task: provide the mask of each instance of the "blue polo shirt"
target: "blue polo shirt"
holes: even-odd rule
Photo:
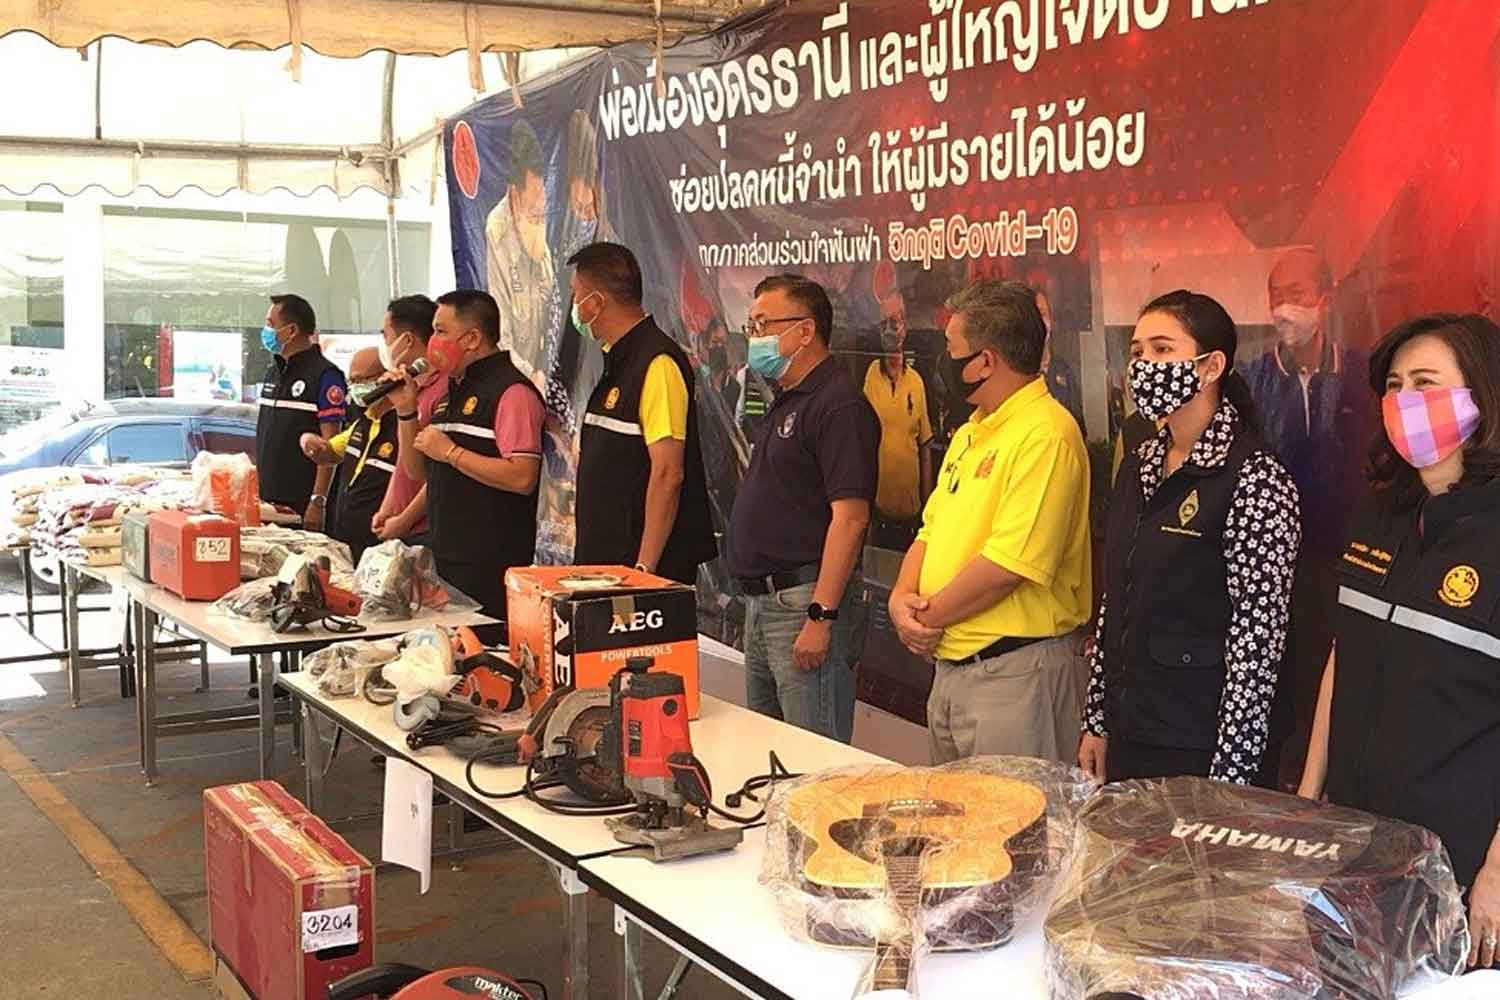
[[[728,573],[738,579],[756,579],[820,562],[834,500],[856,498],[874,502],[878,475],[879,421],[851,376],[831,357],[818,364],[796,387],[779,392],[764,418],[747,471],[736,497],[722,553]]]

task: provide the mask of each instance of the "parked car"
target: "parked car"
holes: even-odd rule
[[[23,469],[65,466],[154,465],[186,467],[200,451],[254,455],[256,407],[248,404],[186,402],[167,399],[133,398],[64,406],[28,424],[0,435],[0,474]],[[57,570],[50,560],[33,560],[33,574],[39,584],[48,589],[57,587]]]

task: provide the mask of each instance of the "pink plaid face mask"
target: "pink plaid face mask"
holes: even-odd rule
[[[1421,391],[1387,392],[1382,401],[1383,422],[1388,437],[1395,450],[1414,468],[1425,468],[1442,461],[1459,448],[1476,430],[1481,417],[1469,388],[1443,388]]]

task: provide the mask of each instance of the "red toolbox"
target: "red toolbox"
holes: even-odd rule
[[[209,941],[215,955],[217,985],[221,996],[259,1000],[322,1000],[331,983],[373,964],[374,900],[373,869],[368,861],[273,780],[213,787],[204,791],[205,864],[209,915]]]
[[[240,529],[237,523],[219,515],[174,511],[153,512],[148,523],[150,580],[188,600],[216,600],[239,585],[240,561]]]

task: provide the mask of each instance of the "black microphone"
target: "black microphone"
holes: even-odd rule
[[[399,380],[393,380],[380,384],[364,396],[364,404],[366,408],[389,394],[403,383]],[[413,377],[419,376],[427,372],[430,366],[425,357],[419,357],[406,367],[406,371]]]

